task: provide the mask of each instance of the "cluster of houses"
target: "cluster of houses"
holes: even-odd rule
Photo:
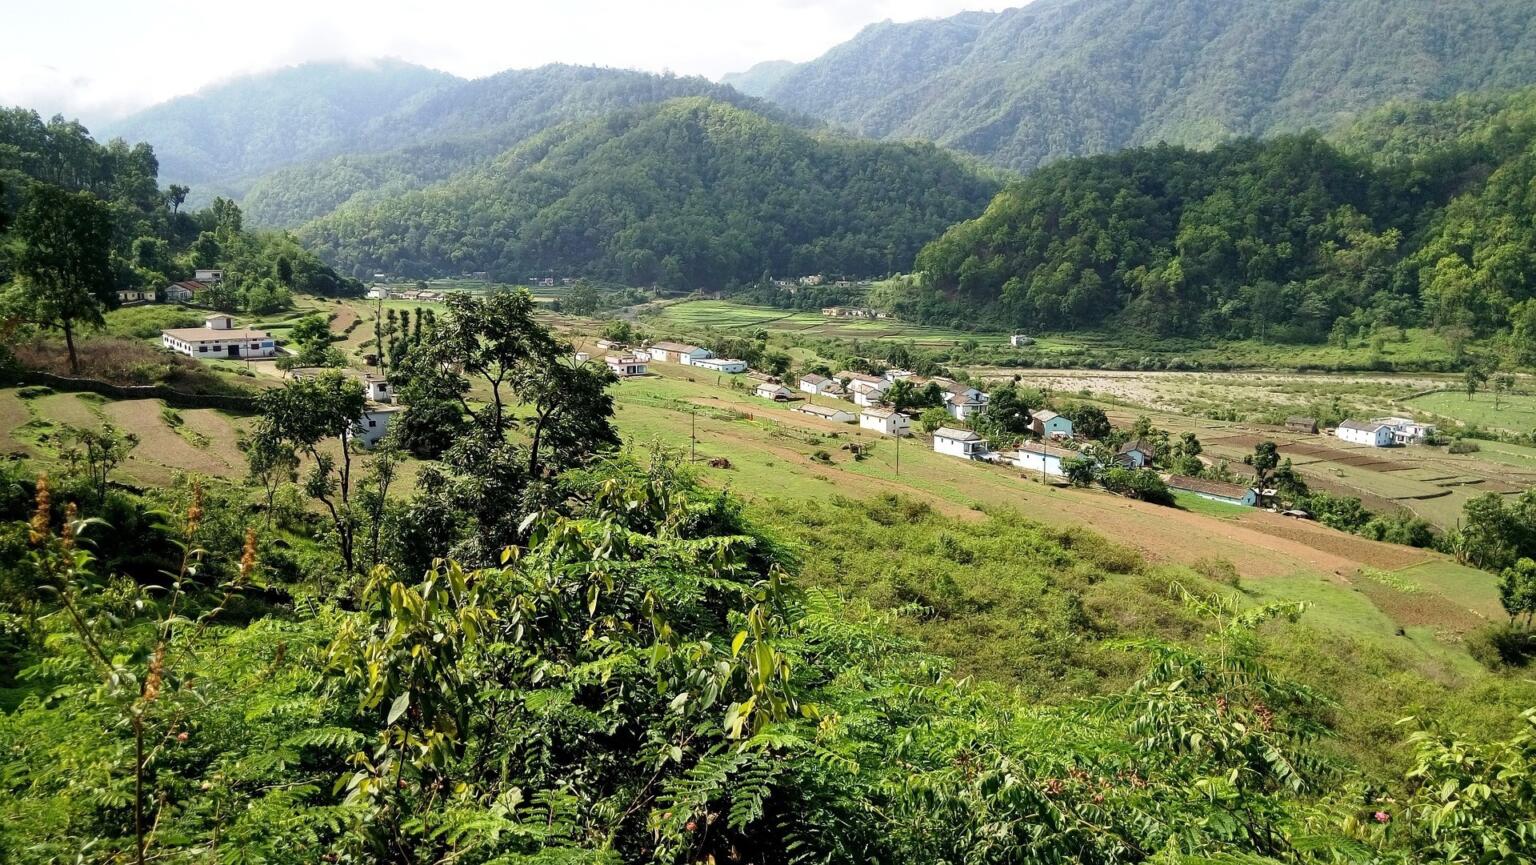
[[[441,302],[447,299],[448,292],[429,289],[392,289],[384,285],[375,284],[369,288],[365,295],[368,300],[392,300],[434,302]]]
[[[865,307],[854,307],[833,306],[822,308],[821,315],[834,318],[853,318],[887,320],[894,317],[890,313]]]
[[[208,291],[215,285],[223,281],[224,275],[223,270],[215,269],[201,268],[195,271],[192,279],[178,281],[163,287],[158,291],[146,289],[118,289],[117,298],[120,305],[134,305],[161,302],[190,303],[196,301],[198,296]]]
[[[748,364],[743,360],[731,358],[717,358],[710,350],[697,346],[665,341],[653,343],[644,349],[630,350],[623,345],[606,340],[599,340],[596,347],[621,353],[604,356],[604,360],[607,366],[622,378],[647,375],[649,362],[670,362],[695,367],[717,373],[735,375],[748,373]],[[579,352],[576,360],[583,361],[588,358]]]

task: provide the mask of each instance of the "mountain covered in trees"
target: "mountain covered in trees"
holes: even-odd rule
[[[1167,145],[1053,163],[1003,190],[980,217],[954,227],[920,253],[921,287],[895,301],[899,311],[916,318],[978,320],[1026,328],[1091,328],[1113,323],[1163,335],[1314,341],[1382,326],[1426,324],[1474,335],[1511,328],[1527,359],[1536,354],[1536,202],[1530,195],[1536,169],[1536,89],[1429,104],[1396,104],[1383,108],[1332,144],[1314,134],[1235,142],[1201,152]]]
[[[714,99],[688,97],[550,129],[477,168],[421,190],[347,206],[303,228],[299,236],[345,273],[386,271],[419,276],[482,270],[507,281],[552,272],[679,288],[715,287],[757,280],[764,272],[877,274],[906,269],[920,245],[955,221],[977,214],[996,188],[994,181],[933,145],[880,143],[808,132]]]
[[[158,155],[165,180],[198,188],[239,189],[239,180],[285,165],[350,150],[357,135],[372,123],[439,89],[464,82],[453,75],[398,61],[380,61],[372,64],[314,63],[290,67],[261,75],[245,76],[147,109],[99,129],[103,140],[119,137],[129,141],[149,143]]]
[[[900,24],[878,23],[817,59],[794,68],[768,67],[732,79],[748,91],[784,106],[877,137],[928,140],[978,155],[1000,166],[1025,171],[1053,160],[1163,142],[1204,148],[1238,137],[1333,128],[1391,99],[1446,98],[1463,91],[1536,84],[1536,18],[1526,0],[1040,0],[1020,8]]]
[[[162,151],[168,179],[237,196],[253,224],[290,228],[325,214],[357,195],[382,197],[435,182],[489,160],[536,133],[556,125],[679,97],[708,96],[787,120],[782,110],[709,80],[628,70],[555,64],[466,80],[395,61],[365,67],[313,64],[252,76],[153,108],[107,130],[130,140],[146,140]]]

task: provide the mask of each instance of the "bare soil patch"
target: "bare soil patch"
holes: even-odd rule
[[[1432,627],[1438,631],[1461,635],[1486,625],[1488,620],[1469,609],[1464,608],[1439,593],[1428,591],[1407,592],[1375,580],[1368,576],[1362,576],[1354,580],[1355,587],[1376,607],[1402,627]]]
[[[1432,558],[1432,554],[1419,549],[1383,543],[1340,532],[1318,523],[1295,520],[1260,511],[1240,516],[1238,522],[1259,532],[1278,538],[1283,538],[1355,563],[1384,570],[1395,570],[1424,562]]]

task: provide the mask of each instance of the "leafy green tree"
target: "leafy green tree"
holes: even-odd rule
[[[919,424],[925,433],[932,433],[940,428],[953,423],[953,418],[948,411],[941,407],[934,406],[923,410],[918,418]]]
[[[103,423],[99,429],[66,427],[63,432],[65,446],[62,455],[69,464],[82,472],[89,482],[98,505],[105,502],[112,471],[126,459],[141,441],[135,432],[124,432],[109,423]]]
[[[110,259],[112,228],[108,209],[89,193],[71,193],[50,185],[34,184],[15,222],[14,232],[22,245],[14,260],[17,280],[4,300],[11,313],[38,326],[59,330],[64,335],[71,371],[80,370],[74,336],[81,327],[99,327],[103,321],[103,311],[116,301]]]
[[[1110,422],[1102,409],[1094,405],[1086,403],[1076,403],[1064,407],[1061,414],[1073,422],[1073,432],[1075,437],[1096,440],[1106,438],[1111,432]]]
[[[304,484],[305,493],[321,503],[330,517],[343,567],[348,574],[356,571],[356,536],[359,520],[353,501],[353,436],[358,432],[367,400],[361,383],[339,371],[329,371],[264,392],[259,400],[260,416],[250,452],[260,456],[273,449],[288,449],[304,456],[311,467]]]
[[[1512,622],[1523,614],[1527,628],[1531,625],[1533,617],[1536,617],[1536,560],[1523,557],[1502,571],[1499,583],[1499,593],[1501,602]]]

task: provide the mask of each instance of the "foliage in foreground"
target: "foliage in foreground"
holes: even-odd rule
[[[1130,862],[1181,855],[1232,860],[1517,862],[1531,855],[1536,732],[1528,729],[1507,742],[1477,743],[1431,729],[1415,737],[1416,766],[1405,783],[1377,790],[1323,756],[1322,698],[1265,667],[1257,628],[1297,607],[1246,607],[1220,596],[1183,596],[1211,633],[1204,645],[1126,644],[1143,672],[1112,697],[1037,706],[948,675],[948,664],[918,651],[866,608],[789,587],[778,549],[753,531],[727,496],[698,492],[664,462],[646,469],[618,464],[570,478],[564,507],[532,516],[525,544],[507,550],[500,565],[471,571],[444,560],[419,580],[380,567],[344,602],[266,615],[240,602],[263,582],[251,539],[238,565],[204,572],[199,563],[205,499],[194,495],[183,521],[184,559],[158,586],[107,576],[87,551],[95,526],[52,508],[44,491],[24,539],[30,586],[5,611],[31,658],[19,707],[1,717],[0,857],[10,861],[142,861],[625,862]]]

